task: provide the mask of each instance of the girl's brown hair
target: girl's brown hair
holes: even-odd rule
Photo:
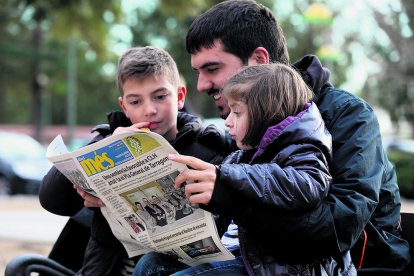
[[[273,64],[252,66],[247,67],[229,79],[222,92],[225,98],[230,98],[236,101],[241,101],[247,104],[249,121],[249,129],[242,141],[243,143],[254,147],[259,144],[266,130],[271,126],[277,124],[289,116],[293,116],[302,111],[306,103],[309,103],[313,97],[313,93],[300,76],[292,67],[278,63]]]

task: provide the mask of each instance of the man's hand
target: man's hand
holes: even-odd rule
[[[211,164],[194,157],[182,155],[174,154],[170,154],[169,159],[173,161],[187,165],[191,168],[184,171],[177,176],[175,180],[175,188],[179,188],[185,182],[188,184],[185,187],[185,193],[188,198],[193,205],[202,203],[206,205],[210,202],[214,188],[215,183],[217,176],[216,171],[216,167]]]
[[[105,205],[103,201],[97,197],[93,196],[94,195],[89,194],[78,187],[79,186],[74,185],[74,187],[77,191],[77,192],[84,200],[84,206],[89,207],[104,207]]]

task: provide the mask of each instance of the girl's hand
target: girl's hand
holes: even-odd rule
[[[134,124],[129,127],[117,127],[113,133],[114,135],[117,134],[124,133],[129,131],[142,130],[148,130],[149,124],[151,123],[147,122],[142,122]]]
[[[193,205],[198,204],[204,204],[206,205],[210,202],[214,188],[217,176],[216,171],[216,166],[206,162],[194,157],[182,155],[174,154],[170,154],[169,159],[176,162],[184,164],[192,168],[185,170],[178,175],[175,180],[175,188],[179,189],[184,182],[188,183],[185,187],[185,193],[188,198]]]
[[[105,205],[103,201],[97,197],[93,196],[94,195],[89,194],[83,190],[78,187],[79,186],[74,185],[74,187],[77,191],[77,192],[84,200],[84,206],[89,207],[104,207]]]

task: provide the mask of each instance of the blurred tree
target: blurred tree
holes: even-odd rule
[[[398,130],[399,120],[404,119],[411,125],[411,137],[414,138],[414,57],[413,53],[414,45],[414,2],[411,0],[400,0],[400,6],[389,4],[387,11],[392,14],[386,16],[381,12],[373,8],[375,19],[381,29],[385,32],[389,39],[391,45],[374,44],[373,51],[375,51],[375,55],[380,57],[382,70],[378,75],[375,81],[371,81],[368,85],[381,87],[380,92],[378,96],[380,104],[390,113],[392,119]]]
[[[0,35],[3,39],[0,39],[0,122],[6,122],[12,113],[14,120],[20,120],[24,115],[25,111],[30,109],[28,97],[22,93],[26,88],[23,82],[27,79],[28,71],[27,61],[32,55],[31,51],[25,45],[28,39],[27,32],[22,31],[25,27],[16,15],[16,9],[4,3],[0,5]],[[20,101],[15,100],[20,98]]]
[[[273,6],[276,17],[281,25],[287,40],[290,57],[292,63],[306,55],[317,55],[325,67],[326,65],[331,70],[331,82],[338,87],[346,81],[346,77],[347,68],[351,62],[350,58],[350,52],[345,45],[344,47],[339,49],[338,46],[333,46],[332,32],[334,32],[332,23],[339,18],[340,10],[331,8],[329,1],[299,0],[289,2],[280,0],[275,0]],[[345,40],[352,41],[348,36]]]
[[[13,38],[10,42],[11,48],[15,51],[21,47],[34,62],[39,72],[33,82],[33,91],[43,90],[43,95],[33,92],[37,99],[43,99],[44,109],[53,115],[49,122],[54,124],[66,122],[66,106],[68,89],[67,72],[68,43],[73,37],[77,42],[76,47],[78,78],[78,124],[90,124],[102,121],[102,109],[110,110],[116,108],[116,90],[114,74],[117,57],[109,53],[119,55],[122,51],[108,48],[108,34],[115,25],[121,1],[117,5],[110,1],[103,3],[96,1],[69,2],[49,1],[9,1],[9,2],[5,14],[7,23],[0,30]],[[124,2],[131,6],[120,24],[131,29],[131,46],[156,45],[169,51],[176,61],[189,90],[187,106],[192,112],[201,114],[206,117],[216,117],[217,113],[213,102],[203,94],[196,92],[196,76],[190,65],[190,58],[185,49],[185,37],[189,26],[196,16],[220,1],[214,0],[179,0],[175,1],[160,0],[156,1]],[[259,2],[273,9],[279,22],[282,26],[287,37],[292,62],[306,54],[314,53],[329,40],[329,35],[325,35],[325,40],[321,38],[330,27],[306,22],[305,13],[310,4],[308,0],[299,0],[287,5],[286,1],[259,0]],[[34,32],[35,20],[34,12],[38,10],[41,20],[39,34],[43,36],[37,53],[31,52],[31,47],[25,43]],[[26,64],[27,61],[20,52],[12,58],[6,55],[6,60],[12,60],[9,64]],[[279,10],[288,5],[293,7],[287,17],[279,17]],[[22,25],[19,31],[10,36],[10,21]],[[38,120],[41,101],[33,100],[38,109],[29,117]],[[8,118],[9,121],[22,122],[28,108],[24,108],[18,118]],[[15,75],[17,79],[25,80],[29,74],[24,72],[28,66],[21,66],[26,68]],[[24,86],[21,81],[12,83],[13,91],[20,85],[22,91]],[[15,97],[9,93],[7,98],[10,103]],[[333,71],[339,66],[337,62],[332,62]],[[22,97],[28,104],[32,101],[26,97]],[[10,104],[7,111],[13,111]],[[3,48],[0,43],[0,55]],[[6,84],[11,81],[5,79]],[[19,100],[20,106],[23,100]]]
[[[193,112],[208,117],[216,117],[217,113],[213,102],[204,94],[196,92],[196,76],[190,65],[190,58],[185,49],[185,37],[189,26],[196,16],[220,1],[212,0],[102,1],[86,0],[82,1],[34,0],[8,0],[0,3],[0,91],[0,122],[17,123],[27,123],[30,117],[39,130],[43,111],[43,122],[54,124],[67,123],[68,69],[68,44],[73,41],[76,65],[77,85],[73,88],[78,90],[76,115],[78,124],[94,124],[104,121],[103,113],[118,108],[116,99],[115,70],[119,55],[130,46],[156,45],[169,51],[176,61],[188,88],[188,101],[186,105]],[[413,65],[409,53],[412,48],[412,29],[407,22],[413,23],[411,1],[403,0],[399,10],[392,6],[394,17],[377,12],[378,22],[396,46],[392,48],[376,40],[366,41],[367,32],[361,31],[359,24],[344,24],[344,3],[335,1],[297,0],[293,1],[271,0],[259,1],[273,10],[285,33],[292,63],[306,54],[316,54],[332,72],[332,82],[339,87],[350,79],[349,69],[360,60],[355,49],[362,49],[369,58],[363,61],[387,70],[371,73],[360,94],[371,103],[381,102],[389,110],[396,122],[402,115],[409,119],[412,104],[413,82],[411,78]],[[344,25],[351,31],[340,29]]]
[[[113,1],[59,1],[55,0],[45,1],[28,0],[20,1],[15,0],[6,2],[1,9],[1,19],[6,18],[7,22],[3,26],[0,32],[7,35],[11,40],[0,46],[1,51],[11,51],[7,45],[19,47],[25,55],[18,54],[11,59],[6,59],[12,62],[18,60],[23,64],[22,68],[29,70],[16,75],[22,80],[29,79],[29,89],[31,93],[31,113],[30,117],[35,130],[35,138],[41,140],[43,100],[45,88],[51,78],[45,74],[46,66],[50,69],[64,57],[68,54],[47,46],[65,44],[70,40],[75,38],[87,45],[88,51],[93,51],[96,58],[107,59],[106,37],[108,33],[109,22],[104,17],[109,17],[113,22],[120,13],[120,3]]]

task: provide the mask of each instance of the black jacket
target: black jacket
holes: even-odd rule
[[[213,125],[203,128],[200,119],[187,113],[179,112],[177,128],[179,130],[176,138],[171,144],[180,154],[191,155],[214,164],[220,164],[223,159],[223,155],[227,150],[227,145],[224,136],[224,131],[220,130]],[[95,210],[91,228],[91,238],[86,250],[83,267],[78,273],[80,275],[116,275],[127,255],[122,245],[113,235],[107,222],[98,208],[91,208]],[[47,210],[58,215],[69,216],[73,216],[83,208],[83,200],[76,192],[69,180],[53,167],[45,177],[42,182],[39,193],[40,204]],[[112,134],[119,125],[124,127],[132,125],[130,121],[122,112],[113,112],[108,114],[108,124],[97,125],[93,130],[99,133],[90,143],[98,141]]]
[[[333,143],[333,162],[330,170],[333,180],[327,198],[316,209],[304,214],[293,215],[282,213],[278,214],[273,233],[274,249],[283,261],[294,263],[311,263],[319,259],[334,255],[339,261],[344,253],[351,249],[352,259],[358,270],[358,275],[402,275],[411,261],[408,243],[401,237],[400,220],[401,203],[395,169],[389,161],[383,148],[378,121],[371,107],[360,98],[348,92],[335,88],[328,82],[330,73],[315,56],[307,56],[292,65],[301,73],[303,78],[315,93],[315,100],[327,128],[332,135]],[[226,220],[218,229],[225,230]],[[362,257],[363,245],[366,240],[365,253]]]
[[[401,238],[401,230],[399,230],[401,201],[394,167],[390,164],[382,145],[378,121],[372,109],[366,102],[352,94],[333,87],[328,83],[329,73],[314,56],[306,56],[294,65],[314,92],[316,96],[314,100],[333,139],[333,164],[330,170],[333,180],[330,191],[325,201],[318,208],[301,218],[285,216],[278,216],[278,234],[274,236],[279,243],[278,248],[288,260],[308,261],[328,255],[332,252],[339,254],[351,249],[353,262],[358,267],[361,261],[362,246],[364,242],[364,229],[367,237],[365,252],[358,274],[369,272],[377,274],[382,271],[389,275],[393,273],[400,274],[410,262],[408,243]]]
[[[220,171],[213,194],[212,198],[206,209],[213,212],[232,218],[239,227],[239,240],[243,259],[247,270],[250,275],[267,275],[302,274],[319,275],[325,273],[331,273],[337,266],[337,262],[328,256],[308,263],[298,264],[297,260],[286,259],[277,239],[273,239],[278,233],[278,218],[280,214],[292,217],[301,217],[321,205],[327,194],[332,179],[328,171],[332,161],[332,144],[331,135],[326,131],[325,126],[316,105],[312,105],[293,120],[289,117],[276,126],[269,128],[262,139],[258,149],[249,151],[238,151],[230,155],[220,167]],[[349,267],[341,268],[351,274],[355,269],[348,260]],[[300,247],[296,247],[295,251],[300,251]]]

